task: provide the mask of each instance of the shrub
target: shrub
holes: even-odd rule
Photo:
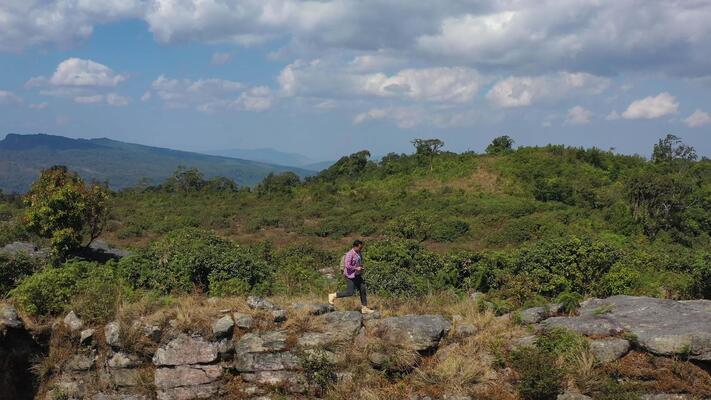
[[[580,307],[580,303],[583,298],[583,296],[578,293],[572,292],[563,292],[556,297],[556,302],[560,304],[562,313],[571,314]]]
[[[13,242],[18,241],[29,240],[29,235],[24,225],[20,223],[12,221],[0,221],[0,247]]]
[[[75,289],[75,294],[71,301],[71,307],[84,321],[94,324],[101,323],[105,323],[111,320],[115,314],[121,299],[130,294],[128,287],[118,276],[115,270],[115,263],[111,262],[105,265],[96,265],[90,268],[82,279],[78,280]]]
[[[603,276],[598,283],[598,287],[596,291],[596,295],[602,297],[624,294],[632,294],[634,288],[638,287],[640,282],[640,274],[636,271],[628,267],[616,265],[616,266]]]
[[[569,330],[561,328],[551,328],[543,331],[538,337],[536,341],[536,347],[540,350],[561,357],[567,361],[570,361],[583,352],[587,350],[588,346],[587,340],[579,334]]]
[[[430,235],[433,240],[441,242],[450,242],[455,240],[467,233],[469,230],[469,224],[464,221],[457,219],[446,219],[436,223],[432,226]]]
[[[273,253],[273,263],[275,267],[275,290],[291,295],[301,292],[308,292],[310,293],[321,292],[325,290],[326,282],[319,270],[337,265],[337,261],[332,254],[324,252],[307,245],[292,245]]]
[[[304,372],[304,374],[308,383],[317,389],[317,395],[320,395],[324,393],[328,387],[335,383],[337,378],[334,365],[333,365],[324,351],[317,350],[313,350],[308,352],[304,352],[300,357],[300,362]]]
[[[21,254],[15,255],[8,255],[0,254],[0,298],[5,296],[9,291],[16,287],[21,280],[26,277],[29,276],[41,268],[41,263],[37,260]]]
[[[423,241],[429,238],[432,230],[432,224],[431,217],[421,212],[412,212],[398,217],[392,220],[388,225],[388,231],[395,236],[401,238]]]
[[[550,352],[542,351],[536,348],[529,347],[525,347],[512,353],[511,360],[512,366],[519,374],[520,378],[517,384],[517,388],[522,397],[527,400],[555,400],[561,389],[564,376],[563,370],[556,363],[556,356]]]

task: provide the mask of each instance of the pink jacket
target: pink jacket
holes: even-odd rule
[[[360,274],[360,270],[362,266],[362,258],[360,254],[353,249],[352,249],[345,255],[344,264],[344,274],[348,279],[353,279]]]

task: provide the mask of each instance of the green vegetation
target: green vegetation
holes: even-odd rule
[[[388,154],[376,163],[365,150],[343,158],[319,174],[302,180],[294,173],[270,174],[255,188],[239,187],[227,178],[206,179],[198,169],[181,167],[160,186],[143,184],[105,196],[101,185],[87,186],[75,175],[60,168],[46,170],[27,197],[26,210],[15,196],[3,196],[0,203],[0,223],[7,227],[0,236],[1,244],[28,237],[32,231],[51,239],[58,254],[96,237],[105,202],[109,211],[103,238],[134,250],[132,255],[106,267],[132,290],[145,290],[166,295],[199,291],[213,295],[322,293],[333,288],[322,272],[337,272],[338,260],[354,237],[365,237],[366,278],[370,291],[382,296],[413,297],[444,291],[463,293],[477,290],[488,293],[486,305],[501,313],[557,299],[568,313],[574,311],[582,297],[633,294],[680,298],[711,297],[711,160],[698,160],[693,150],[671,135],[655,145],[652,161],[605,151],[557,146],[512,148],[512,138],[496,137],[485,154],[442,152],[443,143],[436,139],[414,140],[415,154]],[[2,287],[5,292],[20,284],[12,293],[33,312],[49,314],[58,312],[72,300],[77,282],[87,277],[63,273],[65,267],[54,268],[2,259],[0,265],[21,265],[3,269]],[[43,300],[32,297],[46,281],[48,296]]]

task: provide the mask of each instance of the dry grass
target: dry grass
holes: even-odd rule
[[[709,372],[690,362],[662,357],[657,357],[646,353],[632,352],[608,368],[608,372],[624,377],[634,389],[647,392],[666,393],[685,393],[703,398],[711,396],[711,376]]]

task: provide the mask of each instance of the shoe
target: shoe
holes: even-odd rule
[[[371,309],[366,306],[362,306],[361,309],[361,313],[364,314],[371,314],[375,312],[375,311]]]
[[[335,300],[337,296],[337,294],[335,293],[331,293],[329,294],[328,295],[328,303],[331,305],[335,305]]]

